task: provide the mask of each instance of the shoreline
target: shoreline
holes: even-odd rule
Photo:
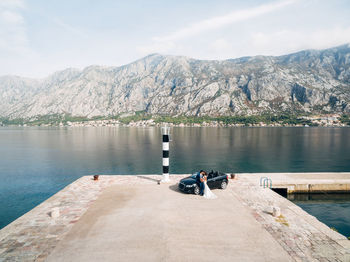
[[[137,126],[161,126],[165,125],[177,127],[350,127],[350,116],[345,114],[341,115],[337,114],[312,115],[306,116],[288,115],[258,115],[236,116],[219,116],[215,117],[205,116],[154,116],[141,113],[137,113],[124,116],[95,117],[91,118],[83,117],[75,117],[68,115],[56,116],[39,116],[28,119],[8,119],[0,118],[0,126],[77,126],[111,126],[109,127],[124,126],[128,127]]]
[[[322,123],[318,125],[308,126],[310,125],[294,124],[278,124],[280,123],[266,124],[262,123],[256,124],[234,124],[212,123],[200,123],[183,124],[185,123],[176,124],[168,122],[155,123],[151,121],[133,121],[127,124],[121,123],[120,121],[106,120],[101,120],[97,121],[71,122],[64,124],[60,124],[56,125],[50,124],[42,124],[38,125],[24,124],[17,125],[13,124],[9,125],[0,125],[0,127],[160,127],[166,125],[170,127],[303,127],[307,128],[324,127],[334,127],[349,128],[350,126],[346,124],[342,123],[337,123],[333,124],[329,123]]]

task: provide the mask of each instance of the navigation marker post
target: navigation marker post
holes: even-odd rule
[[[164,127],[161,127],[162,139],[162,148],[163,156],[162,160],[163,172],[163,177],[161,181],[162,182],[170,182],[169,175],[169,142],[170,126],[169,128],[166,124]]]

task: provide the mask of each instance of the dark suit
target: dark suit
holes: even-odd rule
[[[204,191],[204,182],[201,181],[202,178],[203,180],[203,175],[198,172],[196,177],[196,181],[197,183],[200,187],[200,195],[203,195]]]

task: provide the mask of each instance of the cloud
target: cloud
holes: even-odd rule
[[[0,55],[1,59],[0,68],[0,75],[8,74],[10,73],[19,72],[20,68],[23,67],[28,68],[28,60],[31,66],[33,61],[37,56],[37,55],[30,47],[26,25],[26,23],[22,13],[25,9],[25,5],[23,1],[17,0],[0,0]]]
[[[15,12],[7,10],[5,10],[0,13],[1,20],[5,22],[7,24],[23,24],[24,20],[22,16],[19,14]]]
[[[282,1],[274,2],[273,3],[261,5],[260,6],[231,12],[227,14],[220,16],[213,17],[208,19],[202,20],[179,29],[167,35],[154,37],[152,39],[152,44],[148,46],[144,47],[140,47],[137,49],[143,53],[146,52],[150,53],[167,51],[171,50],[171,47],[176,46],[174,42],[187,38],[213,30],[219,29],[232,24],[242,21],[251,19],[283,8],[296,2],[298,0],[286,0]]]
[[[257,7],[235,11],[225,15],[215,17],[197,22],[186,27],[180,29],[168,35],[161,37],[155,37],[154,40],[159,41],[175,41],[187,37],[191,37],[194,35],[202,33],[211,30],[218,29],[225,26],[241,21],[250,19],[265,14],[275,11],[293,3],[297,1],[293,0],[285,0],[287,1],[275,2],[270,4],[262,5]]]
[[[136,47],[137,51],[143,55],[146,55],[152,53],[166,53],[170,51],[168,50],[173,50],[174,48],[178,48],[178,46],[176,46],[174,42],[170,41],[163,42],[155,41],[156,42],[152,42],[150,45],[142,46],[138,46]]]
[[[220,38],[218,39],[213,42],[212,42],[210,46],[213,51],[217,51],[226,50],[230,48],[231,48],[231,46],[229,42],[225,39],[224,38]]]
[[[18,0],[10,1],[5,0],[1,1],[0,8],[0,52],[2,53],[11,50],[16,51],[16,49],[22,49],[26,46],[28,42],[25,25],[24,19],[21,12],[24,6],[23,2]]]
[[[80,36],[83,37],[87,37],[87,35],[77,28],[65,22],[64,22],[60,19],[56,17],[52,19],[53,23],[62,28],[66,31],[72,33],[74,35]]]
[[[342,27],[336,26],[331,28],[315,30],[311,32],[306,30],[304,31],[298,31],[286,30],[269,33],[257,32],[259,33],[254,33],[250,36],[251,40],[249,45],[246,46],[246,52],[253,51],[257,54],[268,55],[280,55],[305,49],[323,49],[340,45],[347,43],[350,43],[350,27]]]
[[[0,3],[0,9],[3,8],[9,9],[16,8],[24,8],[25,6],[24,2],[21,0],[1,0]]]
[[[19,25],[24,23],[24,21],[23,17],[20,12],[24,7],[24,2],[20,0],[1,0],[0,3],[0,23],[3,25]]]
[[[346,43],[350,43],[350,27],[346,27],[344,28],[340,27],[336,27],[331,29],[317,30],[315,31],[309,35],[311,41],[307,43],[312,43],[312,46],[319,49],[326,48],[339,45]]]

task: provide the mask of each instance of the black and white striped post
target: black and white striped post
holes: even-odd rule
[[[161,128],[162,134],[162,148],[163,156],[162,160],[163,170],[163,177],[161,181],[162,182],[170,182],[169,175],[169,141],[170,127],[166,126],[165,126]]]

